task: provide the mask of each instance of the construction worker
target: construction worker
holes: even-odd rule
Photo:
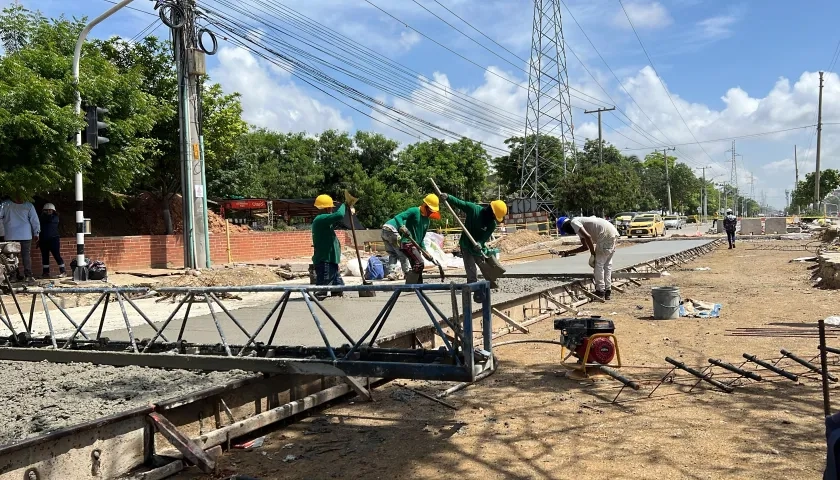
[[[563,252],[563,256],[568,256],[588,250],[594,258],[594,264],[590,259],[590,264],[594,269],[595,295],[610,301],[611,295],[611,284],[612,262],[616,247],[616,242],[619,235],[615,227],[609,222],[601,218],[594,217],[579,217],[572,219],[565,217],[558,218],[557,225],[560,235],[566,235],[577,234],[582,242],[581,247]]]
[[[66,270],[65,265],[60,253],[59,215],[57,214],[55,206],[51,203],[46,203],[43,207],[39,220],[42,228],[39,243],[42,260],[42,270],[43,278],[50,278],[50,253],[54,257],[59,268],[59,278],[66,276]]]
[[[724,230],[726,231],[729,247],[729,249],[735,249],[735,234],[737,226],[737,217],[733,214],[732,209],[726,209],[726,215],[723,221]]]
[[[397,265],[400,264],[407,284],[415,284],[422,283],[422,274],[425,266],[423,256],[431,261],[431,256],[423,249],[422,244],[431,220],[440,220],[439,205],[439,197],[435,194],[428,194],[420,206],[407,209],[386,222],[382,227],[381,237],[389,254],[389,280],[397,280]]]
[[[13,200],[4,202],[0,208],[0,220],[4,227],[5,241],[18,242],[21,246],[21,258],[24,270],[23,276],[17,272],[17,281],[24,280],[31,285],[36,284],[32,273],[31,250],[33,244],[38,244],[41,227],[36,209],[30,202],[24,200],[18,193]]]
[[[334,209],[334,201],[329,195],[321,194],[316,199],[314,205],[317,209],[325,212],[315,217],[311,226],[314,251],[312,261],[316,270],[316,285],[334,285],[343,286],[344,282],[339,271],[339,263],[341,252],[340,244],[335,234],[335,228],[341,224],[344,218],[346,210],[345,203]],[[314,295],[320,300],[326,298],[328,292],[319,292]],[[332,296],[342,296],[342,292],[332,292]],[[351,208],[351,214],[355,214],[355,210]]]
[[[479,246],[475,248],[467,236],[462,233],[460,239],[459,244],[463,259],[468,283],[477,282],[477,266],[483,263],[485,258],[491,256],[494,252],[486,247],[485,243],[489,240],[495,230],[498,223],[502,223],[507,212],[507,206],[503,200],[494,200],[487,207],[459,199],[451,195],[443,193],[440,199],[451,204],[465,214],[466,218],[464,224],[466,230]],[[481,292],[476,292],[473,297],[476,302],[484,301]]]

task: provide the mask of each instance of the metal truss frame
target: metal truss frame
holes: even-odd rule
[[[147,295],[151,289],[128,287],[31,288],[17,291],[14,301],[23,326],[21,331],[15,330],[13,317],[0,296],[0,322],[11,334],[0,341],[0,359],[21,361],[82,362],[120,366],[132,365],[161,368],[211,370],[240,370],[279,374],[400,378],[460,381],[473,381],[477,375],[493,366],[491,338],[492,324],[491,292],[487,281],[465,284],[373,285],[331,287],[309,286],[171,287],[156,288],[156,292],[177,298],[176,306],[159,327],[130,297]],[[416,348],[382,348],[376,342],[397,301],[406,296],[415,296],[427,315],[442,346],[436,349]],[[315,293],[341,293],[362,291],[389,292],[390,297],[361,337],[353,338]],[[302,297],[323,342],[322,346],[283,345],[276,332],[293,295]],[[258,293],[263,292],[283,293],[255,330],[249,331],[219,297],[234,293]],[[192,305],[198,302],[207,304],[219,341],[215,344],[190,343],[184,336]],[[77,321],[54,297],[59,294],[99,294],[98,298],[83,319]],[[102,335],[109,303],[118,303],[129,341],[114,341]],[[472,294],[477,292],[485,298],[481,304],[483,348],[474,346]],[[138,340],[128,316],[128,307],[137,312],[154,332],[153,338]],[[41,302],[50,334],[36,339],[32,333],[36,300]],[[220,321],[223,313],[248,340],[242,345],[230,344]],[[448,317],[428,295],[429,291],[445,291],[450,293],[453,315]],[[324,329],[323,317],[339,331],[346,341],[342,346],[332,346]],[[70,322],[74,333],[64,338],[56,337],[54,325],[60,321]],[[19,295],[32,295],[28,323],[17,299]],[[99,309],[100,320],[95,338],[83,331]],[[183,320],[177,335],[169,326],[183,309]],[[257,337],[271,328],[268,342],[257,342]],[[50,302],[60,314],[50,310]],[[459,314],[458,296],[461,300]]]

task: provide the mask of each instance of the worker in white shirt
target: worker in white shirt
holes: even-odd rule
[[[616,247],[616,243],[619,236],[618,232],[611,222],[597,217],[579,217],[572,219],[561,217],[557,219],[557,225],[560,235],[567,235],[578,234],[582,245],[577,248],[563,252],[564,257],[589,250],[595,261],[590,260],[590,264],[594,269],[595,294],[608,301],[611,297],[611,284],[612,262]]]
[[[0,221],[3,225],[6,241],[18,242],[21,246],[21,258],[24,268],[23,276],[18,272],[17,277],[18,281],[25,279],[30,285],[35,283],[32,271],[31,250],[33,243],[38,244],[40,232],[40,224],[37,212],[32,203],[23,200],[21,196],[17,196],[14,200],[4,202],[0,208]]]

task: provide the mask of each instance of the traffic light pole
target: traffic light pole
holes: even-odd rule
[[[77,265],[73,273],[74,280],[81,281],[87,280],[87,267],[85,259],[85,249],[83,201],[83,177],[81,170],[76,173],[74,178],[76,207],[76,232],[77,254],[76,261]],[[87,36],[92,28],[134,0],[123,0],[86,25],[79,36],[75,47],[72,68],[75,90],[75,105],[74,110],[77,117],[81,114],[81,95],[79,89],[79,70],[82,47]],[[78,130],[76,134],[76,147],[82,147],[82,130]]]

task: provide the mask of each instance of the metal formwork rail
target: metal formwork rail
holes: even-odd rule
[[[130,296],[149,294],[150,288],[90,287],[22,289],[16,293],[32,296],[28,321],[18,308],[23,329],[15,329],[15,317],[9,314],[0,297],[0,320],[10,334],[0,344],[0,359],[25,361],[84,362],[122,366],[133,365],[163,368],[214,370],[240,370],[287,374],[472,381],[477,374],[492,366],[491,323],[490,283],[482,281],[468,284],[326,286],[297,286],[165,287],[154,289],[160,293],[174,296],[178,302],[165,319],[152,320]],[[405,296],[416,297],[429,319],[442,346],[433,350],[418,348],[379,348],[376,342],[395,305]],[[316,294],[329,292],[340,293],[370,291],[390,293],[389,298],[358,339],[350,334]],[[277,332],[292,296],[301,297],[322,341],[318,346],[285,345]],[[234,293],[268,293],[282,293],[256,327],[249,330],[237,315],[227,308],[221,297]],[[210,326],[218,335],[218,343],[195,343],[184,337],[193,304],[205,303],[212,321]],[[98,298],[83,318],[76,318],[55,299],[56,294],[99,294]],[[103,328],[110,303],[118,305],[128,340],[118,341],[103,336]],[[482,331],[486,340],[482,348],[474,349],[472,293],[481,293]],[[32,333],[36,300],[41,302],[49,334],[38,338]],[[138,339],[129,317],[129,311],[135,311],[154,333],[149,339]],[[449,316],[427,295],[429,291],[448,292],[454,314]],[[226,317],[248,340],[237,344],[230,342],[222,321]],[[341,346],[332,345],[324,328],[331,324],[343,337]],[[71,325],[73,333],[62,338],[56,335],[58,322]],[[99,322],[95,336],[84,328],[97,317]],[[171,328],[176,317],[181,322],[180,329]]]

